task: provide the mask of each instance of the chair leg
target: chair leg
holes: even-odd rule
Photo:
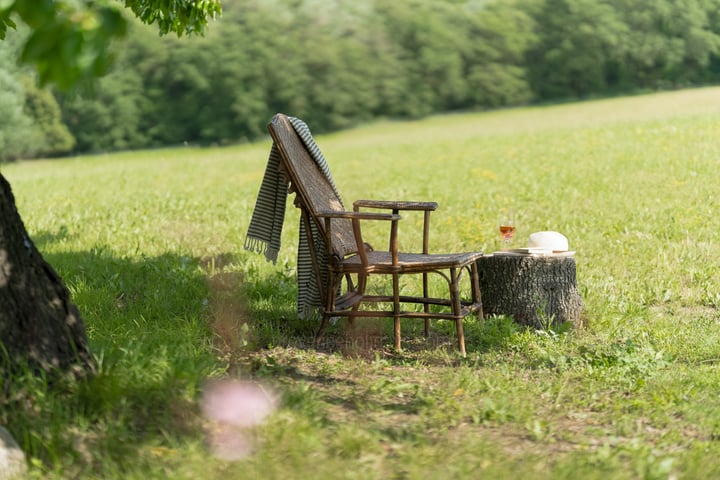
[[[451,282],[450,287],[450,291],[453,313],[455,317],[459,351],[463,357],[466,355],[465,348],[464,334],[462,322],[462,308],[459,290],[458,281],[459,274],[457,268],[451,268],[450,273]]]
[[[393,302],[394,324],[394,338],[395,350],[399,352],[401,351],[401,331],[400,312],[399,289],[399,275],[395,272],[392,277],[393,285]]]
[[[399,317],[395,316],[394,319],[394,347],[397,352],[402,351],[401,342],[401,323]]]
[[[456,326],[458,338],[458,345],[460,353],[464,358],[466,356],[465,343],[463,326],[462,322],[462,318],[458,318],[456,321]]]
[[[429,297],[428,280],[428,274],[423,272],[423,298],[426,299]],[[430,319],[425,317],[424,322],[424,335],[427,339],[429,336]],[[428,303],[423,304],[423,309],[426,314],[430,312],[430,307]]]
[[[367,275],[362,273],[358,275],[358,281],[357,288],[353,289],[360,295],[360,299],[352,306],[352,312],[357,312],[362,302],[362,295],[363,297],[365,292],[367,281]],[[355,325],[355,321],[356,315],[353,314],[348,317],[348,324],[351,329],[354,329]]]
[[[331,314],[335,309],[335,295],[342,281],[342,277],[337,277],[331,272],[328,273],[329,279],[329,287],[325,293],[326,295],[326,303],[322,318],[321,324],[316,334],[315,340],[316,348],[318,347],[328,326]]]
[[[319,347],[325,332],[329,323],[329,315],[327,314],[323,314],[323,318],[322,319],[321,324],[316,334],[315,340],[315,344],[316,348]]]

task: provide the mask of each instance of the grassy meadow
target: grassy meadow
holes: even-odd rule
[[[358,355],[327,347],[317,351],[310,347],[315,323],[298,321],[294,309],[298,211],[288,201],[282,251],[276,266],[242,247],[271,143],[204,149],[188,147],[2,165],[27,228],[42,254],[61,274],[82,313],[99,370],[94,379],[48,387],[42,378],[14,378],[0,406],[0,425],[6,425],[28,455],[32,478],[313,478],[672,479],[720,477],[720,200],[720,88],[699,89],[560,105],[438,116],[415,122],[383,122],[317,138],[347,204],[358,198],[437,201],[441,207],[433,214],[431,250],[498,250],[497,216],[503,207],[516,210],[516,247],[537,230],[564,232],[576,254],[578,282],[588,324],[583,330],[529,331],[502,317],[465,320],[467,358],[457,355],[452,324],[436,324],[428,340],[411,321],[404,325],[404,352],[392,352],[391,320],[383,323],[385,336]],[[217,437],[219,426],[203,415],[202,398],[213,379],[240,379],[260,385],[277,406],[261,425]],[[218,438],[227,450],[251,442],[252,452],[237,460],[217,454]],[[401,228],[401,242],[412,247],[418,220],[408,214]],[[342,338],[342,323],[331,330],[330,338]]]

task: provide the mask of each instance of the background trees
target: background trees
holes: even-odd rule
[[[110,25],[116,33],[128,27],[130,34],[112,49],[116,59],[109,73],[90,89],[44,96],[48,115],[56,98],[62,117],[54,121],[45,148],[28,139],[28,123],[37,124],[37,109],[30,109],[25,97],[41,95],[32,84],[20,79],[29,74],[4,61],[0,66],[4,94],[0,107],[18,119],[0,125],[4,158],[139,148],[184,143],[219,144],[256,138],[265,134],[265,122],[279,110],[305,118],[319,132],[351,126],[377,117],[412,118],[455,109],[478,109],[630,92],[639,89],[673,88],[718,82],[720,71],[720,5],[714,0],[661,0],[639,4],[629,0],[467,0],[376,2],[354,2],[346,0],[223,0],[223,15],[202,38],[180,38],[157,35],[157,30],[134,18],[122,26]],[[0,43],[0,56],[31,58],[26,52],[28,42]],[[140,1],[129,2],[148,19],[153,18],[152,9],[142,10]],[[76,71],[73,78],[83,78],[84,72]],[[17,126],[15,132],[7,132],[10,124]],[[173,28],[165,18],[163,28]]]

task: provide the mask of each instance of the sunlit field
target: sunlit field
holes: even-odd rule
[[[515,246],[523,246],[530,233],[548,229],[564,233],[576,254],[577,278],[588,326],[580,330],[536,331],[519,328],[507,317],[465,320],[467,358],[456,353],[453,325],[438,323],[427,340],[410,320],[404,327],[404,352],[393,352],[390,320],[378,341],[350,354],[339,343],[311,348],[316,323],[298,320],[294,309],[298,213],[289,199],[278,264],[242,249],[271,142],[207,150],[189,147],[2,165],[1,171],[11,183],[21,215],[37,247],[63,277],[85,321],[99,373],[91,380],[48,387],[42,378],[14,378],[0,408],[0,425],[6,425],[28,455],[32,478],[420,478],[655,479],[720,477],[720,249],[720,141],[720,87],[569,104],[439,116],[415,122],[383,122],[317,138],[347,205],[360,198],[434,201],[431,251],[494,250],[502,247],[497,228],[498,211],[511,207],[516,213]],[[259,384],[275,409],[259,426],[224,429],[205,414],[203,397],[220,378]],[[401,226],[401,242],[412,248],[420,220],[409,215]],[[343,322],[332,327],[328,338],[342,338]]]

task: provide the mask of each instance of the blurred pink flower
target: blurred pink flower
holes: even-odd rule
[[[252,452],[252,440],[249,428],[258,425],[270,414],[275,410],[277,403],[276,396],[266,388],[258,384],[233,380],[219,380],[208,383],[205,390],[201,404],[203,413],[212,423],[208,431],[208,443],[213,454],[219,458],[230,461],[243,459]]]
[[[275,410],[277,401],[274,395],[265,388],[257,384],[232,380],[222,380],[210,383],[205,390],[202,403],[203,413],[210,419],[236,426],[249,427],[259,424],[271,413]]]

